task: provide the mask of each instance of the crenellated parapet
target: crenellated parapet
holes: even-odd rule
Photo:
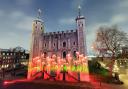
[[[77,32],[77,30],[65,30],[67,31],[63,31],[51,32],[42,33],[42,35],[47,36],[57,35],[64,34],[75,34],[73,33]]]

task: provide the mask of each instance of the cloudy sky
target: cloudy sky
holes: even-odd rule
[[[45,31],[49,32],[53,31],[64,30],[68,30],[75,29],[76,27],[75,23],[75,19],[78,14],[78,11],[77,6],[80,4],[82,8],[82,13],[85,17],[86,19],[87,45],[89,52],[91,51],[91,47],[90,47],[92,43],[95,39],[95,33],[98,27],[102,25],[106,25],[110,26],[114,24],[114,25],[118,25],[118,28],[128,33],[128,0],[0,0],[0,48],[12,48],[17,46],[21,46],[25,48],[25,49],[29,49],[30,47],[30,43],[32,27],[32,22],[37,16],[37,11],[39,7],[42,11],[42,19],[44,20],[45,24]]]

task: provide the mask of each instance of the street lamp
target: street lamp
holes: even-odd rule
[[[119,73],[119,69],[117,65],[117,61],[116,59],[113,67],[113,70],[112,70],[114,74],[113,74],[115,79],[118,80],[119,80],[119,75],[118,71]]]

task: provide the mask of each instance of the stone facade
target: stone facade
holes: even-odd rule
[[[69,31],[56,32],[48,33],[43,33],[42,36],[43,40],[42,43],[43,41],[42,46],[42,52],[46,55],[50,56],[54,54],[63,58],[65,58],[67,53],[74,54],[77,50],[78,52],[78,43],[77,34],[77,30],[73,30]]]
[[[33,21],[33,26],[32,37],[31,54],[32,58],[39,56],[42,56],[40,55],[44,54],[44,56],[48,56],[50,57],[54,54],[62,58],[65,58],[67,53],[68,55],[69,53],[74,57],[75,57],[75,53],[78,52],[81,54],[86,55],[86,45],[85,28],[85,20],[84,16],[79,15],[78,17],[77,15],[76,22],[76,29],[74,30],[61,31],[55,32],[48,32],[50,33],[44,32],[44,22],[39,18],[37,18],[37,19]]]

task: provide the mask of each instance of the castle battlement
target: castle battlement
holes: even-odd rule
[[[41,33],[46,36],[49,35],[53,35],[62,34],[73,33],[77,31],[78,30],[68,30],[64,31],[60,31],[54,32],[49,32]]]

